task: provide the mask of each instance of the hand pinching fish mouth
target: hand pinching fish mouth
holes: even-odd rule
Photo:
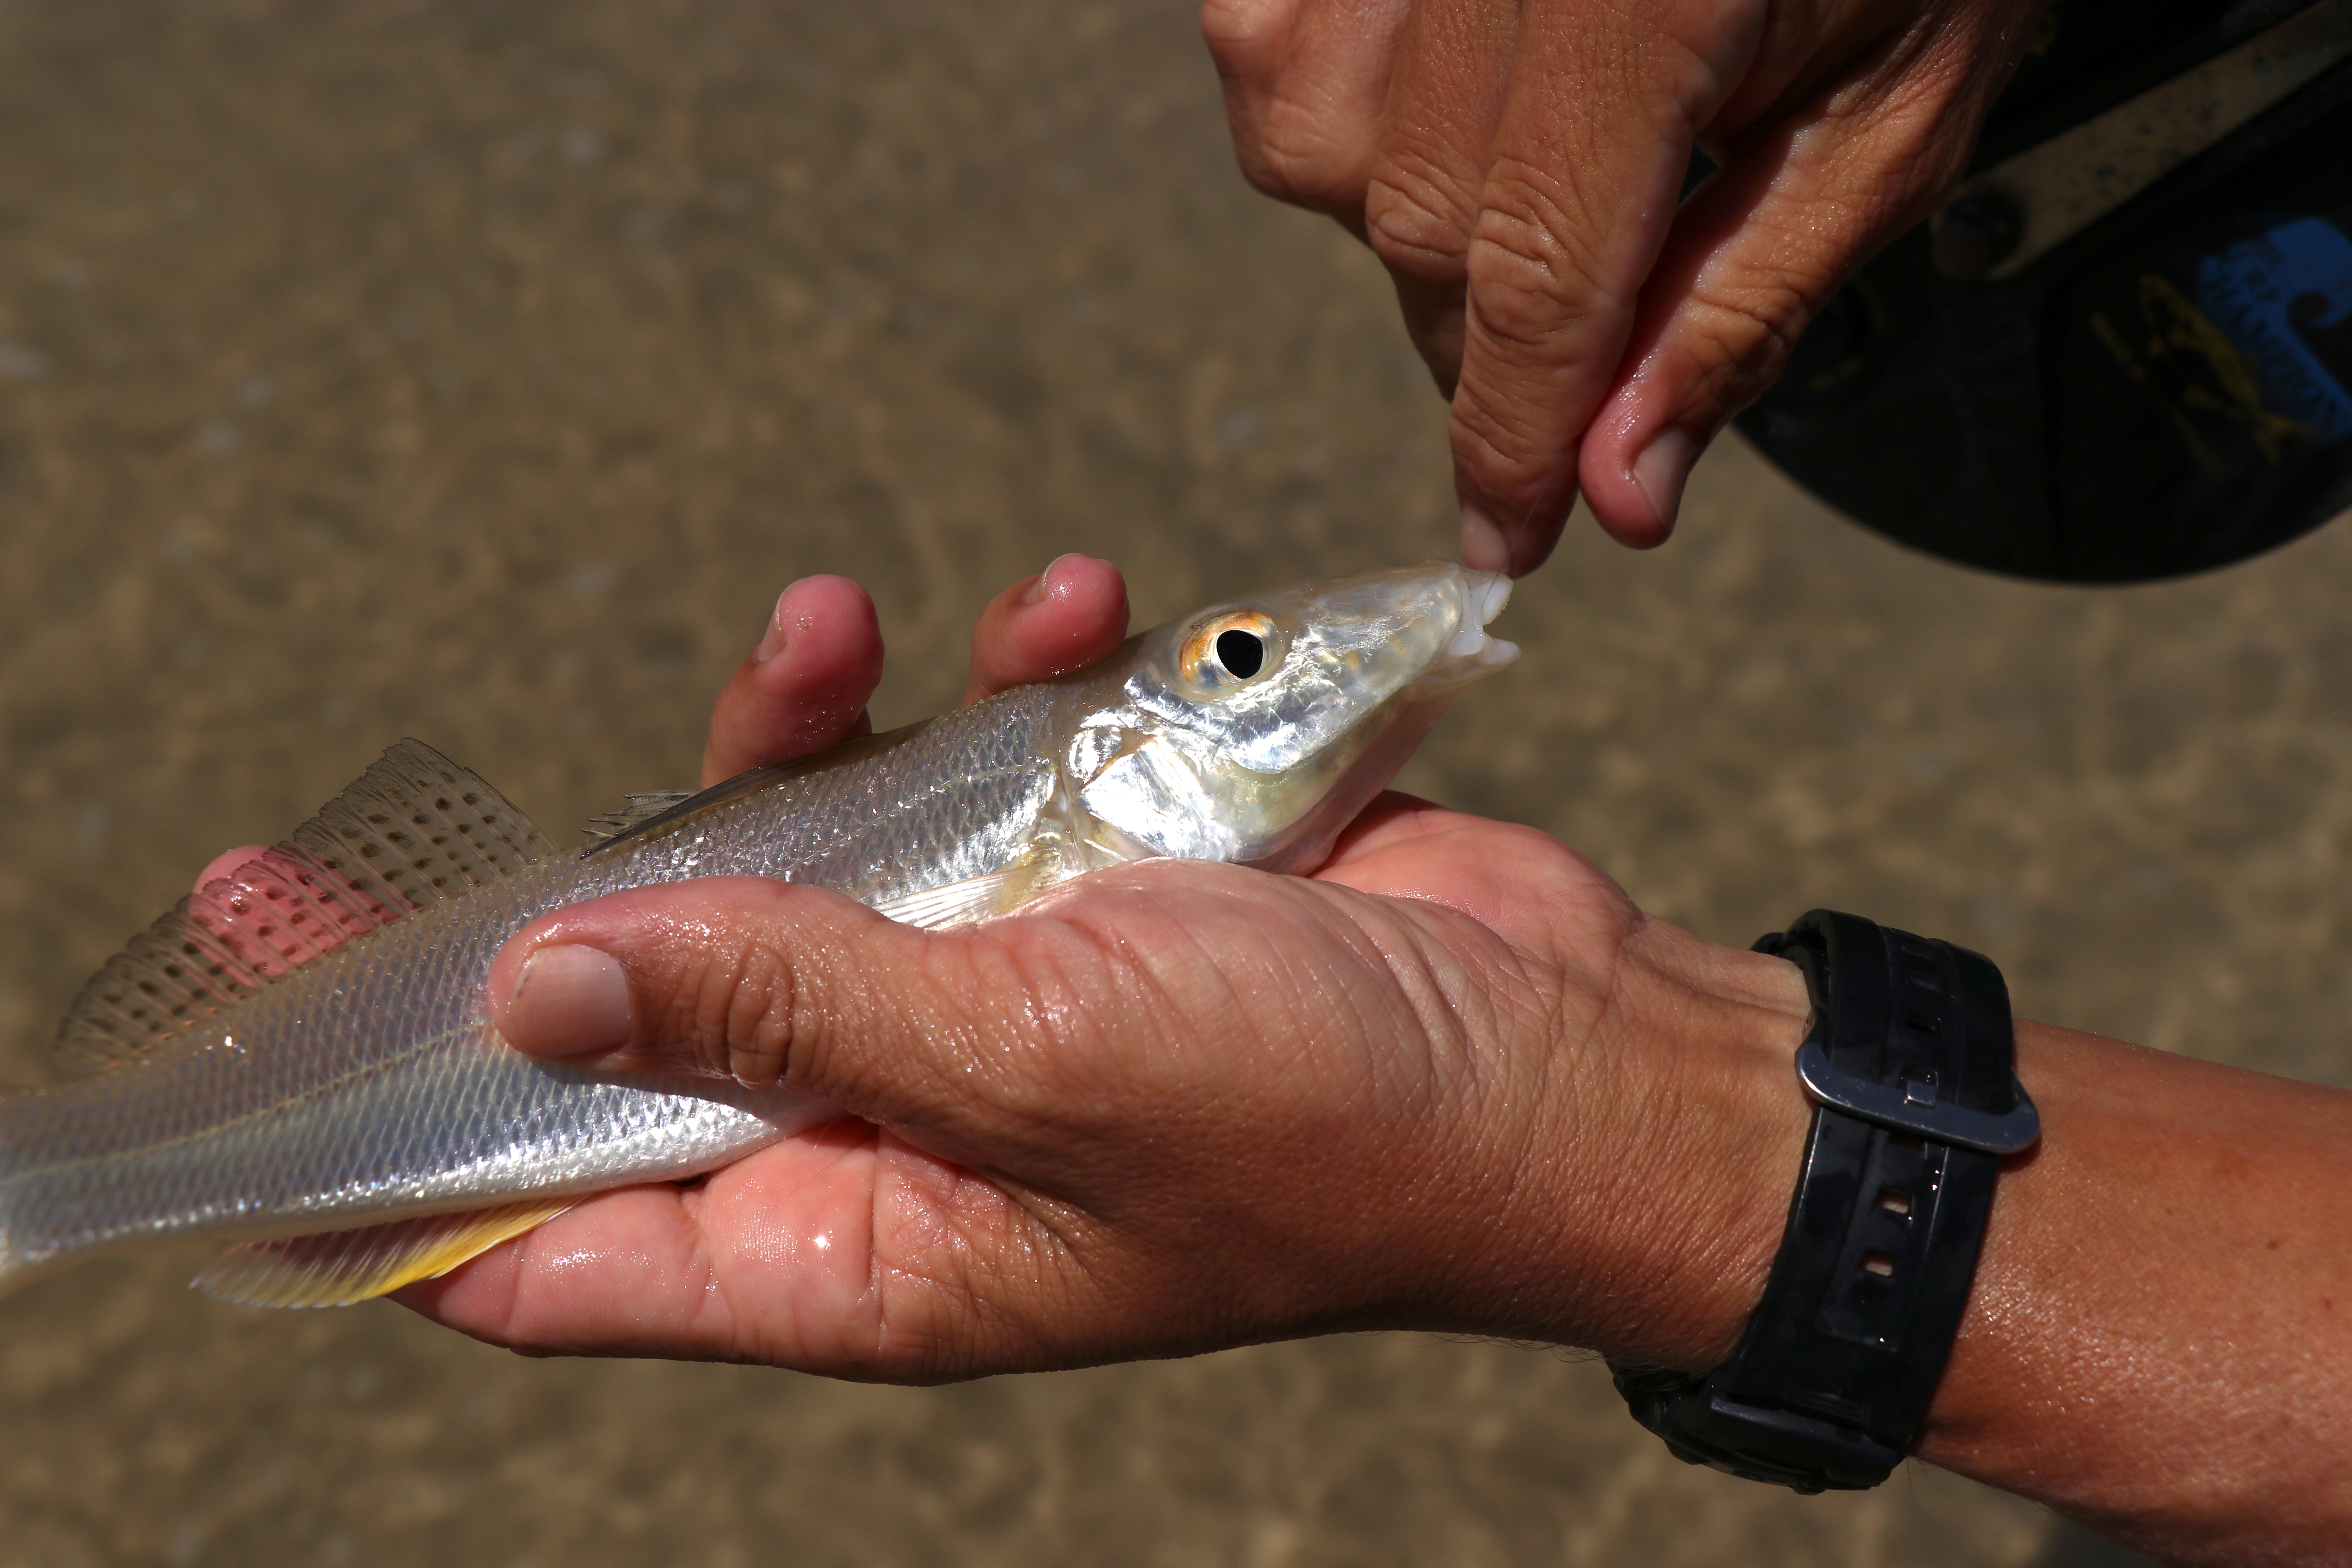
[[[1087,871],[1156,856],[1213,860],[1288,873],[1309,872],[1412,752],[1456,692],[1517,655],[1486,630],[1509,595],[1502,575],[1435,563],[1307,583],[1222,604],[1134,637],[1098,665],[688,795],[645,795],[592,826],[587,846],[562,851],[486,782],[417,741],[401,742],[285,842],[205,885],[138,936],[91,980],[60,1026],[58,1055],[89,1075],[64,1086],[0,1096],[0,1287],[84,1257],[152,1242],[207,1237],[231,1244],[195,1280],[210,1295],[263,1306],[346,1305],[446,1271],[600,1190],[710,1172],[838,1111],[811,1097],[708,1078],[610,1075],[515,1054],[488,1023],[485,980],[506,939],[549,911],[613,891],[707,876],[760,876],[836,890],[900,921],[935,929],[1008,914]]]

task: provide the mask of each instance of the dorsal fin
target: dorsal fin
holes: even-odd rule
[[[499,877],[554,852],[554,847],[530,820],[482,779],[421,742],[409,738],[397,743],[291,836],[286,847],[305,853],[387,908],[415,910]]]
[[[626,795],[627,806],[593,817],[583,827],[583,835],[591,845],[597,845],[619,837],[642,824],[660,816],[691,797],[693,792],[672,792],[635,793]]]
[[[503,876],[555,849],[539,830],[487,783],[419,742],[404,739],[283,843],[186,898],[136,937],[88,983],[61,1024],[53,1055],[61,1067],[87,1072],[135,1054],[341,943],[453,894]]]

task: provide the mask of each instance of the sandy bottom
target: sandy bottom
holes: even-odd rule
[[[558,826],[692,775],[707,700],[785,581],[823,569],[871,583],[895,649],[885,723],[952,700],[968,617],[993,587],[1074,548],[1127,563],[1146,619],[1244,587],[1448,548],[1441,408],[1397,329],[1379,269],[1333,226],[1258,200],[1232,172],[1211,74],[1182,5],[1003,4],[97,6],[0,5],[0,1047],[23,1077],[75,986],[221,846],[278,835],[401,734],[433,741]],[[874,1390],[753,1369],[523,1361],[440,1333],[393,1307],[284,1316],[220,1308],[182,1292],[187,1258],[101,1262],[0,1302],[0,1555],[11,1563],[1602,1564],[2090,1564],[2033,1510],[1924,1470],[1869,1496],[1803,1500],[1681,1467],[1630,1426],[1591,1363],[1498,1346],[1370,1336],[936,1391]],[[2352,534],[2331,531],[2219,578],[2115,594],[2032,588],[1943,569],[1849,528],[1731,447],[1702,467],[1680,538],[1636,558],[1579,529],[1498,627],[1528,647],[1519,667],[1469,696],[1408,781],[1424,793],[1563,834],[1662,915],[1742,942],[1817,903],[1856,909],[1995,954],[2024,1013],[2292,1074],[2350,1082],[2352,633],[2342,612]]]

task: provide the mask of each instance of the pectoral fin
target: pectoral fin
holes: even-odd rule
[[[1058,867],[1040,857],[998,871],[872,904],[872,909],[899,922],[934,930],[1006,913],[1034,898],[1062,878]]]
[[[631,793],[625,807],[591,819],[583,828],[584,837],[593,844],[602,844],[627,834],[635,828],[662,816],[693,797],[693,792]]]
[[[236,1245],[225,1251],[196,1276],[191,1287],[218,1300],[239,1304],[275,1307],[320,1307],[349,1305],[383,1295],[405,1284],[443,1274],[502,1241],[529,1231],[573,1205],[577,1197],[565,1196],[453,1214],[421,1216],[362,1228]]]

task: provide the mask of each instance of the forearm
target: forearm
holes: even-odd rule
[[[1971,1303],[1917,1451],[1931,1461],[2100,1523],[2121,1540],[2175,1560],[2237,1564],[2342,1562],[2352,1521],[2352,1206],[2345,1174],[2352,1140],[2352,1094],[2176,1057],[2049,1026],[2019,1025],[2019,1071],[2042,1110],[2043,1141],[2003,1173]]]

